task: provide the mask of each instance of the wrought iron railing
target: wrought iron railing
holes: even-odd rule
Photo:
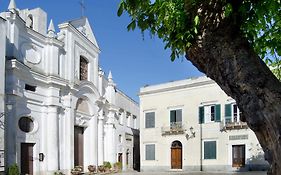
[[[247,123],[246,122],[236,121],[234,122],[230,120],[222,120],[220,126],[221,130],[234,130],[243,129],[247,129],[248,127]]]
[[[170,135],[183,134],[186,129],[183,124],[182,122],[172,122],[171,121],[170,126],[164,126],[161,128],[162,134],[163,135]]]

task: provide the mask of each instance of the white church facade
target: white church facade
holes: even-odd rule
[[[138,159],[139,109],[138,104],[117,88],[111,73],[106,77],[99,65],[99,58],[100,50],[87,18],[83,18],[59,24],[59,33],[56,32],[52,20],[47,28],[47,14],[41,8],[18,10],[15,1],[11,0],[7,11],[0,14],[0,84],[0,109],[5,115],[1,119],[5,120],[5,129],[1,129],[1,134],[5,133],[5,137],[1,136],[0,154],[5,155],[5,163],[1,162],[2,168],[17,163],[22,174],[52,174],[58,170],[68,173],[76,165],[83,166],[86,172],[88,165],[102,165],[105,160],[111,163],[122,162],[123,170],[136,168],[139,164]]]
[[[240,120],[241,114],[235,101],[230,97],[211,79],[204,76],[203,77],[193,78],[154,85],[142,87],[139,94],[140,100],[140,143],[141,171],[221,171],[225,172],[255,170],[267,170],[268,164],[264,159],[264,153],[253,131],[249,129],[246,123]]]

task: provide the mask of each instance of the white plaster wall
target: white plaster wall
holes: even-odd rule
[[[86,128],[84,134],[84,170],[89,165],[97,165],[98,155],[98,134],[106,134],[104,142],[105,147],[104,151],[105,157],[110,153],[108,160],[115,164],[117,157],[117,144],[116,139],[120,133],[125,137],[125,133],[133,135],[131,128],[124,125],[119,125],[115,118],[116,111],[121,108],[135,116],[139,119],[139,109],[137,104],[123,93],[115,92],[114,88],[111,88],[113,98],[119,98],[117,102],[108,106],[107,102],[98,105],[96,102],[103,94],[97,90],[104,91],[108,85],[107,79],[103,77],[101,83],[102,87],[98,89],[98,64],[100,51],[96,42],[93,34],[89,37],[83,35],[73,26],[68,23],[61,24],[58,38],[52,37],[48,35],[46,30],[47,22],[47,14],[39,8],[30,10],[27,9],[20,11],[21,17],[9,12],[1,13],[6,19],[7,35],[2,29],[0,32],[0,50],[4,51],[0,53],[0,66],[4,67],[5,63],[5,45],[10,45],[7,49],[6,56],[13,59],[6,62],[6,82],[5,80],[7,98],[6,103],[12,105],[12,110],[8,112],[9,118],[7,122],[7,150],[7,165],[17,162],[20,167],[20,145],[25,142],[34,143],[34,174],[51,174],[59,168],[68,175],[74,166],[74,125],[78,125],[76,119],[76,103],[79,98],[85,98],[89,99],[91,115],[92,118],[82,126]],[[108,112],[109,108],[113,108],[110,114],[112,121],[105,125],[104,133],[98,133],[97,128],[97,117],[98,111],[102,109]],[[30,133],[25,133],[18,128],[18,122],[21,116],[28,116],[32,118],[36,127]],[[89,60],[88,81],[79,81],[79,68],[80,56],[83,56]],[[27,28],[25,20],[29,14],[33,14],[34,24],[34,29]],[[129,149],[132,154],[133,145],[124,143],[121,145],[123,150]],[[36,90],[33,92],[24,88],[26,84],[36,86]],[[39,161],[38,157],[39,153],[43,153],[45,157],[44,161]],[[89,31],[92,32],[87,19],[84,27]],[[0,18],[0,30],[5,26]],[[0,95],[4,90],[4,86],[0,86]],[[3,101],[0,97],[0,110],[3,105]],[[130,166],[132,168],[132,157],[129,158]],[[9,43],[5,44],[6,36]],[[102,116],[106,118],[109,116]]]
[[[198,108],[204,104],[221,104],[221,120],[224,120],[224,105],[229,103],[230,98],[221,90],[219,86],[205,77],[200,77],[198,78],[179,81],[141,88],[140,94],[140,149],[142,170],[157,170],[161,169],[169,170],[171,167],[170,149],[172,141],[179,140],[183,146],[183,169],[188,170],[200,170],[200,156],[203,156],[203,146],[204,142],[202,142],[202,154],[200,154],[200,135],[199,112]],[[217,158],[213,160],[202,160],[203,170],[205,166],[205,169],[210,167],[217,170],[222,170],[232,166],[232,156],[230,153],[230,145],[240,144],[242,143],[246,145],[246,150],[250,150],[249,145],[253,144],[256,145],[257,149],[262,152],[254,134],[250,129],[243,129],[224,132],[220,131],[220,122],[212,122],[208,123],[202,124],[202,140],[205,141],[213,140],[217,141]],[[161,127],[165,126],[169,126],[170,120],[170,110],[170,109],[178,108],[182,109],[182,121],[186,131],[183,135],[170,135],[162,136]],[[156,160],[145,160],[145,145],[153,143],[156,147]],[[145,112],[152,112],[155,111],[155,128],[145,128]],[[229,141],[229,135],[243,135],[245,134],[249,135],[247,140],[233,141]],[[186,139],[185,134],[187,134],[191,135],[189,127],[193,127],[195,132],[195,138]],[[246,151],[246,160],[251,157],[249,151]]]

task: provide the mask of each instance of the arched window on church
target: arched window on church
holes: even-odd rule
[[[33,28],[33,16],[30,14],[29,13],[26,23],[27,27],[31,28],[32,30]]]
[[[80,56],[80,80],[87,80],[88,78],[88,62],[84,57]]]

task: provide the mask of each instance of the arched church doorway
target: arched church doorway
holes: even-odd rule
[[[84,166],[84,135],[85,127],[83,122],[81,123],[77,122],[77,120],[80,120],[82,116],[90,116],[90,111],[88,101],[85,99],[79,98],[76,105],[75,123],[74,128],[74,165],[77,166]]]
[[[182,145],[180,141],[174,141],[173,143],[172,141],[171,150],[171,169],[182,169]]]

